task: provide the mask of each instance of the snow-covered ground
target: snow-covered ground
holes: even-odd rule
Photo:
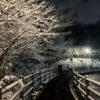
[[[100,67],[100,60],[99,59],[95,59],[83,58],[73,58],[72,62],[70,59],[60,60],[61,61],[57,62],[58,66],[60,64],[65,66],[74,67],[83,66],[87,66]]]

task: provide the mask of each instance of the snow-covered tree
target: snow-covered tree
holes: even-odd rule
[[[30,49],[36,54],[34,55],[38,57],[37,59],[41,57],[41,55],[39,55],[45,51],[45,45],[49,44],[51,45],[53,44],[54,46],[54,41],[52,44],[53,38],[54,38],[60,35],[61,34],[53,31],[54,30],[58,27],[65,26],[67,21],[67,23],[70,23],[74,20],[70,19],[73,17],[72,16],[68,11],[64,10],[65,11],[57,10],[56,10],[55,6],[52,5],[47,2],[48,1],[42,0],[0,0],[0,66],[2,67],[6,66],[4,64],[11,60],[11,58],[17,54],[20,54],[21,51],[25,49],[24,48]],[[42,56],[41,60],[43,58]],[[70,15],[71,17],[69,17]]]

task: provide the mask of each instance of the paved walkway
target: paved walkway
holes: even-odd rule
[[[40,95],[37,100],[74,100],[74,99],[71,93],[70,94],[69,83],[71,76],[68,71],[67,73],[55,78],[56,79],[51,80],[46,86]],[[67,75],[67,77],[64,77],[64,75]]]

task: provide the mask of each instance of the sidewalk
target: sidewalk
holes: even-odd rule
[[[72,76],[70,73],[70,71],[66,71],[68,72],[65,72],[61,75],[58,77],[57,77],[49,82],[44,89],[37,99],[38,100],[74,100],[74,99],[70,91],[69,86],[69,82]]]

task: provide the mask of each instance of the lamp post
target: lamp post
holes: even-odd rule
[[[91,48],[87,47],[89,48],[85,48],[85,53],[89,55],[90,56],[88,56],[90,60],[91,52]],[[86,63],[86,58],[85,60],[85,65]]]
[[[89,54],[89,59],[90,59],[91,53],[97,53],[97,52],[100,52],[100,49],[97,49],[97,50],[91,50],[91,48],[88,47],[88,48],[85,48],[85,53]],[[92,64],[91,65],[93,65],[93,61],[92,61]],[[86,63],[86,60],[85,60],[85,63]],[[93,59],[92,59],[93,60]]]
[[[90,60],[91,49],[90,48],[86,48],[85,50],[86,51],[84,52],[89,54],[89,58]]]
[[[85,53],[88,53],[89,55],[89,59],[91,55],[91,53],[95,53],[100,52],[100,49],[98,49],[94,51],[91,50],[91,48],[85,48]]]

